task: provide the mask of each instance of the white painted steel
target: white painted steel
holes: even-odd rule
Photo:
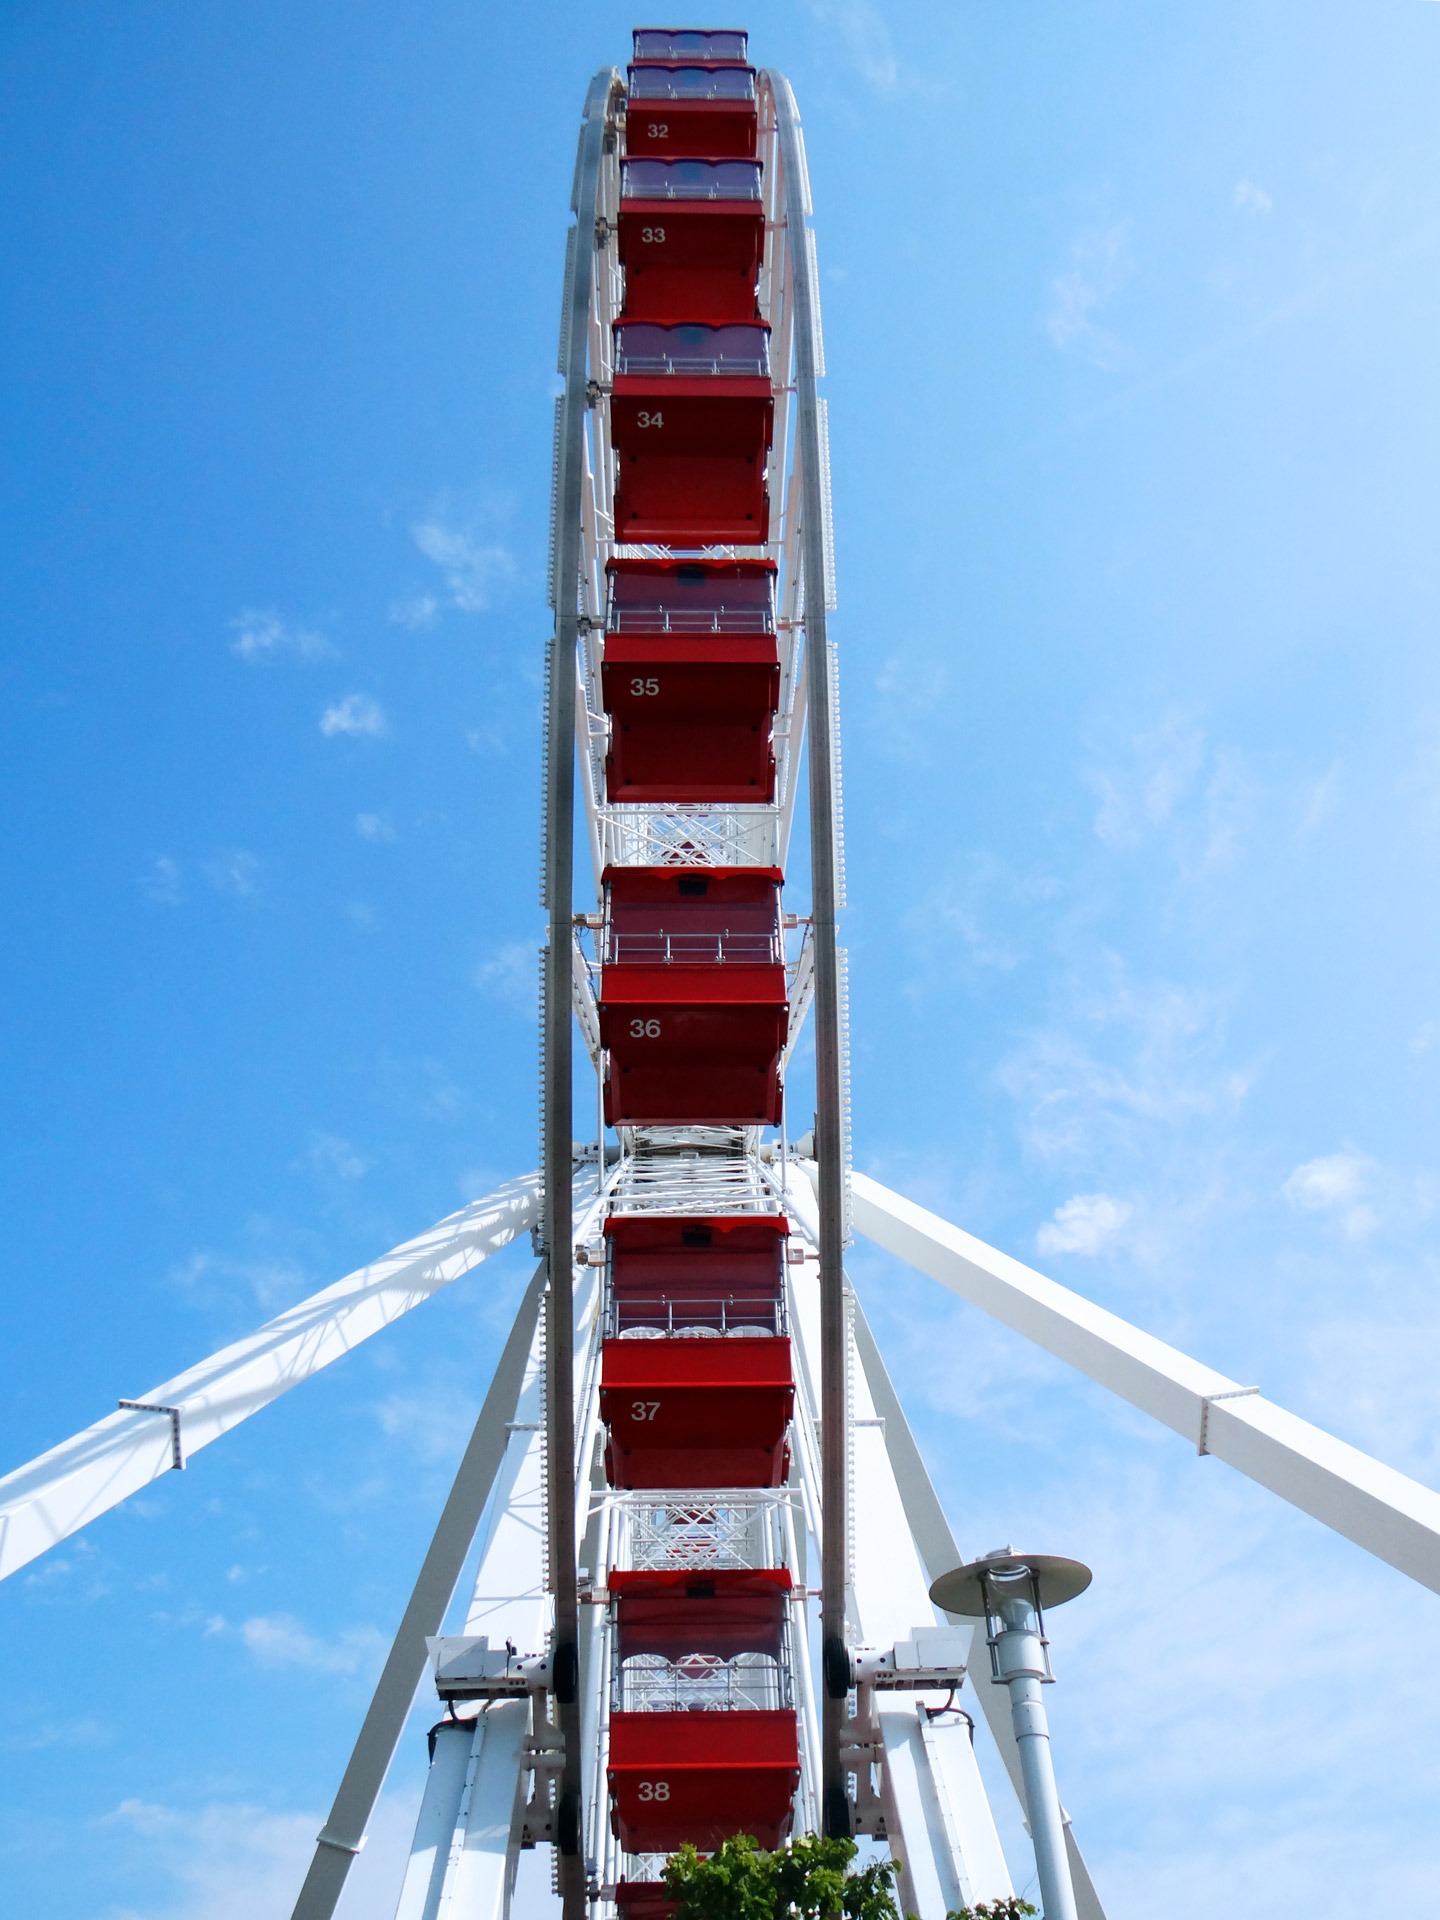
[[[539,1320],[546,1275],[542,1263],[526,1290],[376,1686],[292,1913],[292,1920],[330,1920],[341,1895],[351,1860],[358,1853],[426,1665],[426,1649],[443,1624],[482,1513],[493,1494],[495,1476],[502,1463]]]
[[[474,1744],[474,1729],[471,1723],[453,1721],[436,1727],[432,1734],[433,1754],[397,1908],[397,1920],[437,1920],[454,1833],[459,1823],[461,1805]]]
[[[853,1306],[852,1320],[859,1357],[873,1401],[881,1416],[887,1449],[913,1538],[931,1583],[965,1561],[956,1544],[858,1299]],[[999,1687],[977,1678],[970,1699],[981,1708],[1023,1813],[1026,1803],[1019,1749],[1008,1701]],[[1080,1920],[1105,1920],[1105,1914],[1074,1835],[1071,1819],[1062,1809],[1066,1848]],[[964,1755],[958,1773],[950,1760],[956,1749],[952,1738],[934,1742],[932,1758],[951,1786],[951,1797],[965,1804],[967,1793],[984,1791],[974,1770],[973,1750]],[[988,1664],[984,1629],[956,1616],[944,1616],[971,1634],[969,1667],[982,1677]]]
[[[996,1668],[1009,1693],[1012,1721],[1020,1756],[1028,1823],[1035,1852],[1045,1920],[1078,1920],[1064,1840],[1064,1818],[1056,1783],[1043,1688],[1049,1665],[1035,1609],[1023,1594],[1008,1594],[998,1600],[997,1609],[1001,1625],[993,1640]]]
[[[537,1221],[539,1201],[538,1176],[517,1179],[274,1318],[253,1334],[136,1398],[178,1410],[185,1460],[287,1392],[475,1268]],[[6,1577],[173,1467],[171,1418],[148,1412],[122,1411],[108,1416],[0,1480],[0,1578]]]
[[[520,1819],[533,1778],[523,1750],[532,1709],[523,1703],[503,1703],[506,1713],[520,1716],[485,1731],[500,1707],[488,1706],[465,1752],[465,1792],[455,1791],[456,1734],[438,1737],[415,1833],[397,1920],[430,1920],[503,1914],[519,1857]],[[553,1623],[553,1603],[546,1576],[545,1368],[543,1319],[531,1341],[502,1459],[477,1534],[478,1564],[462,1627],[464,1635],[485,1635],[493,1648],[511,1643],[521,1656],[546,1653]],[[589,1476],[582,1468],[594,1446],[595,1383],[593,1361],[599,1342],[600,1270],[588,1267],[574,1269],[574,1325],[578,1494],[582,1510],[576,1533],[583,1535],[583,1505],[588,1504]],[[593,1193],[575,1216],[576,1238],[582,1245],[598,1232],[601,1201]]]
[[[523,1799],[526,1776],[522,1763],[531,1708],[524,1701],[494,1702],[458,1729],[443,1728],[436,1736],[436,1750],[397,1912],[397,1920],[499,1920],[508,1913],[519,1853],[512,1841]]]
[[[1119,1318],[863,1175],[853,1177],[854,1215],[860,1232],[1191,1441],[1230,1465],[1433,1591],[1440,1592],[1440,1495]]]
[[[901,1862],[901,1910],[930,1920],[977,1899],[996,1900],[1014,1890],[964,1722],[927,1725],[923,1708],[942,1706],[945,1694],[926,1694],[913,1701],[892,1695],[878,1703],[876,1717],[884,1763],[880,1797],[891,1851]],[[849,1360],[853,1547],[847,1609],[847,1638],[851,1644],[887,1649],[943,1619],[929,1600],[930,1576],[917,1541],[887,1445],[887,1413],[876,1404],[868,1372],[851,1334]],[[791,1279],[797,1379],[806,1419],[813,1419],[818,1365],[819,1304],[815,1262],[811,1261]],[[813,1243],[817,1205],[803,1181],[790,1190],[792,1226]],[[806,1477],[819,1473],[813,1447],[801,1451]]]

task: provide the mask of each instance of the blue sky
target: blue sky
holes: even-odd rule
[[[756,55],[792,77],[805,116],[823,265],[843,655],[857,1160],[864,1168],[1397,1466],[1436,1484],[1440,789],[1437,311],[1440,307],[1440,9],[1428,0],[1215,0],[1203,9],[1021,0],[907,7],[815,0],[751,15]],[[533,1162],[536,781],[553,344],[574,129],[588,74],[625,53],[632,13],[613,6],[82,5],[6,10],[4,170],[4,887],[7,1285],[0,1420],[8,1467]],[[1436,1601],[864,1248],[854,1271],[967,1550],[1014,1538],[1090,1560],[1096,1586],[1055,1622],[1057,1766],[1112,1919],[1425,1909],[1440,1874]],[[214,1920],[285,1910],[525,1275],[518,1249],[0,1590],[0,1879],[11,1907],[68,1920]],[[412,1736],[347,1899],[347,1920],[381,1914],[424,1768]],[[1366,1650],[1382,1620],[1415,1670]]]

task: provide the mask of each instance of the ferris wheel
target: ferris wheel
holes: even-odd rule
[[[864,1838],[897,1861],[901,1910],[931,1920],[1015,1889],[975,1754],[977,1730],[996,1745],[1030,1828],[1046,1920],[1104,1917],[1051,1768],[1041,1687],[1050,1677],[1044,1616],[1089,1581],[1079,1562],[1011,1548],[963,1561],[843,1264],[858,1231],[1420,1582],[1440,1592],[1440,1498],[862,1176],[850,1167],[843,847],[828,436],[816,245],[800,115],[786,79],[752,65],[743,31],[637,29],[628,70],[602,69],[585,96],[566,245],[554,438],[542,875],[541,1165],[0,1481],[2,1578],[529,1232],[538,1260],[294,1908],[295,1920],[329,1920],[422,1685],[436,1700],[423,1801],[396,1909],[398,1920],[497,1920],[557,1901],[565,1920],[664,1920],[664,1863],[685,1842],[707,1852],[741,1832],[769,1848],[805,1831]],[[460,1573],[478,1548],[474,1588],[446,1634]]]

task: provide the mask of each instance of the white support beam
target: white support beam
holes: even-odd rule
[[[854,1308],[854,1328],[858,1357],[873,1404],[882,1420],[885,1443],[916,1548],[924,1561],[929,1582],[964,1562],[966,1556],[956,1544],[872,1332],[857,1299]],[[1018,1747],[1007,1695],[989,1679],[984,1624],[973,1626],[969,1665],[974,1694],[1001,1756],[1024,1816],[1025,1798]],[[1080,1920],[1107,1920],[1080,1849],[1068,1813],[1064,1816],[1067,1852]],[[956,1769],[954,1747],[936,1739],[932,1763],[962,1806],[973,1785],[973,1754]],[[944,1615],[954,1625],[971,1625],[959,1616]]]
[[[183,1461],[470,1271],[527,1229],[538,1219],[539,1177],[532,1174],[508,1183],[282,1314],[200,1364],[138,1396],[128,1409],[115,1412],[0,1480],[0,1578],[6,1577],[177,1465],[176,1439]]]
[[[1440,1495],[1269,1401],[1263,1395],[1171,1347],[861,1174],[852,1175],[854,1222],[858,1231],[1146,1413],[1420,1583],[1440,1593]]]

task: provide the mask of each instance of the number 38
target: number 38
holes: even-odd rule
[[[638,1797],[643,1801],[667,1801],[670,1797],[670,1785],[668,1781],[641,1781],[638,1785]]]

